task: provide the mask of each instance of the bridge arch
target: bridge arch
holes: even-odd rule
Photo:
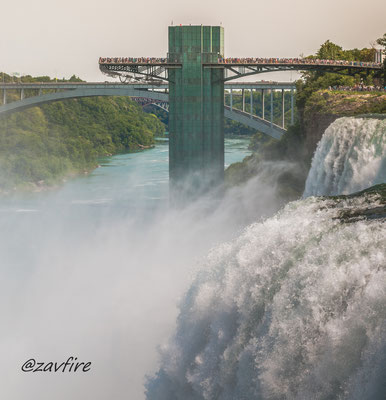
[[[0,117],[11,113],[21,111],[33,107],[53,102],[84,97],[109,96],[125,96],[140,99],[140,98],[150,100],[149,104],[153,104],[169,112],[167,105],[169,101],[169,95],[164,91],[159,91],[166,88],[166,85],[158,87],[151,87],[148,85],[132,85],[90,84],[86,83],[77,85],[69,85],[70,87],[63,87],[62,90],[51,93],[38,95],[26,98],[9,103],[4,104],[0,106]],[[270,136],[276,139],[280,139],[287,130],[262,118],[234,108],[225,106],[224,113],[225,117],[241,123]],[[7,88],[7,90],[40,89],[39,85],[34,84],[30,85],[27,84],[19,86],[17,85]],[[60,89],[60,85],[41,85],[43,89]],[[275,84],[271,87],[276,90]],[[72,86],[76,88],[70,88]]]
[[[128,87],[116,89],[117,88],[106,88],[97,89],[81,88],[68,90],[36,96],[26,98],[0,106],[0,116],[14,112],[21,111],[28,108],[62,100],[86,97],[107,96],[122,96],[151,98],[156,101],[167,102],[168,100],[168,94],[160,92],[144,90]]]

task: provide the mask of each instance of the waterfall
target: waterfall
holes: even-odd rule
[[[170,342],[161,349],[161,367],[157,375],[147,382],[147,400],[281,400],[285,399],[320,400],[326,399],[383,400],[385,395],[386,347],[386,255],[384,223],[380,220],[365,221],[343,224],[336,218],[339,208],[354,209],[368,203],[378,204],[379,199],[366,197],[345,200],[337,207],[334,200],[311,197],[305,200],[291,203],[280,213],[274,217],[250,226],[236,241],[221,245],[212,251],[182,302],[175,335]]]
[[[349,194],[386,181],[386,119],[359,118],[345,117],[338,119],[327,128],[317,147],[306,183],[304,197],[322,195],[328,195]]]
[[[333,194],[354,192],[385,180],[385,122],[373,119],[342,118],[334,122],[326,131],[317,149],[307,181],[305,194],[308,198],[290,203],[274,217],[252,224],[236,239],[218,246],[210,252],[181,303],[174,336],[160,350],[160,367],[157,373],[146,381],[147,400],[384,400],[386,392],[386,256],[384,219],[358,219],[349,223],[341,223],[342,210],[349,213],[362,208],[378,207],[384,203],[380,195],[371,194],[341,199],[311,197],[318,194]]]

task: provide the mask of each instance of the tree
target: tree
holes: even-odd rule
[[[386,54],[386,33],[385,33],[382,38],[378,38],[376,41],[376,43],[383,47],[384,49],[383,48],[383,53]]]
[[[337,45],[333,43],[329,40],[326,41],[326,42],[322,44],[318,52],[317,53],[317,57],[320,59],[341,59],[342,57],[342,47]]]
[[[82,80],[78,77],[76,75],[72,75],[70,79],[69,78],[69,82],[82,82]]]
[[[377,39],[376,42],[378,44],[383,47],[383,52],[386,56],[386,33],[385,33],[382,38]],[[383,67],[383,84],[386,85],[386,57],[384,58]]]

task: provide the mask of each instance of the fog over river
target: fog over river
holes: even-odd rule
[[[277,178],[289,167],[285,162],[265,163],[260,175],[216,198],[209,196],[179,210],[171,208],[168,201],[168,143],[159,143],[154,149],[107,158],[92,174],[68,182],[59,190],[0,199],[0,267],[1,329],[0,398],[16,400],[34,399],[45,400],[122,400],[258,400],[309,399],[382,400],[385,393],[386,276],[385,224],[379,220],[342,224],[337,218],[336,201],[310,197],[290,203],[277,213],[281,206],[275,196]],[[386,129],[375,122],[349,120],[352,134],[370,129],[376,133],[366,136],[365,155],[348,138],[346,125],[337,121],[333,129],[336,141],[326,138],[319,147],[311,170],[319,184],[306,183],[310,194],[320,194],[319,189],[341,187],[333,184],[344,169],[344,191],[360,187],[360,174],[352,173],[356,183],[350,183],[350,164],[354,172],[357,163],[367,160],[372,164],[364,173],[367,187],[383,176]],[[90,371],[83,373],[22,373],[21,367],[30,357],[42,362],[64,362],[70,355],[92,363]],[[226,139],[226,164],[241,160],[247,153],[248,139]],[[351,149],[337,167],[323,166],[321,152],[344,152]],[[351,209],[379,202],[378,197],[347,200],[341,207]],[[316,173],[325,167],[325,175]]]
[[[232,237],[261,211],[255,211],[255,198],[236,190],[233,197],[223,199],[214,207],[208,199],[182,211],[170,210],[168,199],[168,142],[159,142],[154,149],[101,159],[101,166],[89,175],[69,181],[57,190],[15,196],[0,200],[0,296],[1,317],[0,346],[2,355],[0,397],[6,399],[103,399],[142,399],[145,376],[157,369],[157,346],[167,340],[174,328],[179,298],[187,288],[198,260],[215,244]],[[31,357],[41,362],[66,361],[70,355],[93,364],[88,373],[67,374],[23,373],[20,366]],[[226,139],[226,165],[241,160],[248,154],[249,139]],[[275,207],[268,193],[260,201],[268,195],[266,214],[270,214]]]

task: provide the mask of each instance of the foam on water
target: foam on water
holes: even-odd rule
[[[213,250],[182,303],[175,336],[161,351],[162,366],[157,375],[148,382],[147,398],[152,400],[251,399],[383,399],[385,394],[386,274],[386,252],[384,223],[377,221],[343,224],[335,218],[337,211],[331,200],[311,199],[291,203],[277,216],[251,226],[236,240],[222,245]],[[345,201],[345,208],[357,208],[365,199]]]
[[[157,374],[147,380],[147,400],[333,400],[384,400],[386,393],[386,237],[384,219],[343,223],[337,218],[342,207],[348,210],[380,204],[380,197],[368,195],[344,200],[335,200],[312,197],[289,204],[276,216],[250,226],[237,239],[219,246],[210,253],[181,303],[175,334],[160,350],[161,366]],[[385,181],[385,120],[343,118],[334,122],[326,131],[318,146],[306,184],[305,196],[350,193]]]

